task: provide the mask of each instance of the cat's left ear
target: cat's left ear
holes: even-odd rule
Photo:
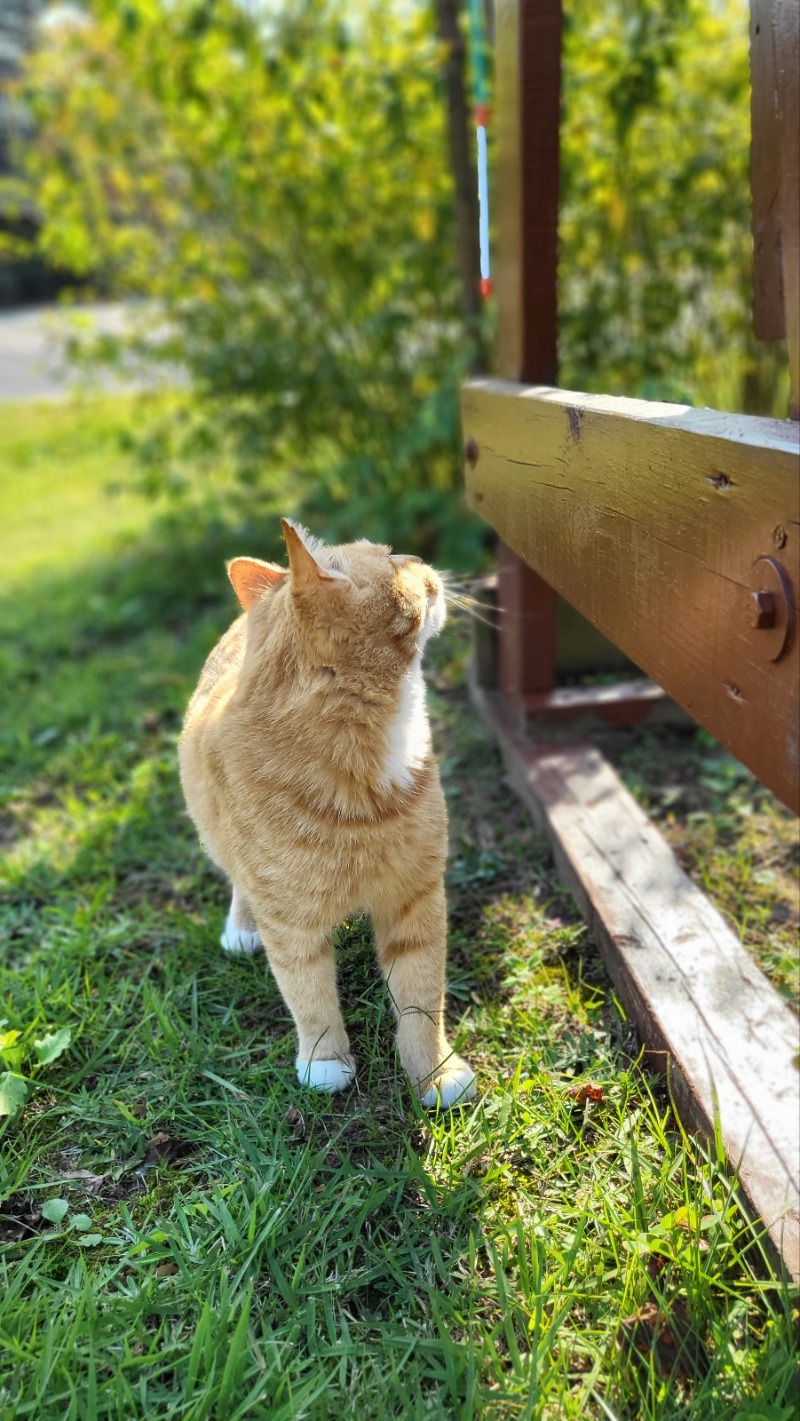
[[[227,563],[228,575],[243,609],[247,612],[253,604],[266,589],[277,586],[287,577],[287,572],[275,564],[248,557],[237,557]]]

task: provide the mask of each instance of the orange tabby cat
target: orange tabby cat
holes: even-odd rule
[[[337,997],[332,931],[342,919],[362,909],[371,914],[379,959],[398,1020],[397,1041],[401,1061],[425,1104],[449,1106],[474,1094],[475,1074],[447,1043],[443,1023],[447,910],[443,882],[447,845],[446,809],[430,739],[421,667],[423,645],[445,622],[445,600],[439,575],[420,561],[365,542],[327,549],[296,525],[282,519],[290,569],[247,558],[234,558],[228,573],[246,614],[234,623],[208,658],[187,713],[179,749],[181,780],[190,814],[209,855],[230,879],[234,893],[221,943],[228,952],[256,952],[262,945],[298,1032],[297,1074],[300,1082],[328,1092],[348,1086],[356,1071]]]

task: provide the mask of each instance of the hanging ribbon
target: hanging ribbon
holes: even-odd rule
[[[485,297],[491,294],[492,288],[490,271],[487,130],[489,119],[488,85],[486,66],[486,47],[483,16],[483,0],[470,0],[468,9],[470,48],[472,62],[474,105],[474,116],[476,125],[479,210],[479,240],[481,280],[480,285],[481,293]]]

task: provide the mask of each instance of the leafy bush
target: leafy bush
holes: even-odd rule
[[[190,386],[134,435],[146,489],[187,497],[200,491],[249,510],[292,470],[305,515],[330,536],[378,536],[451,564],[473,563],[484,534],[463,508],[456,389],[472,358],[461,321],[441,76],[443,55],[432,29],[431,5],[386,5],[380,0],[291,0],[279,7],[201,0],[94,0],[88,22],[54,33],[29,66],[26,92],[40,135],[27,160],[32,193],[44,218],[40,247],[50,260],[100,282],[105,289],[146,298],[133,333],[96,342],[93,356],[103,364],[134,355],[186,369]],[[750,333],[749,102],[746,6],[736,0],[569,0],[566,10],[562,163],[562,383],[575,387],[782,413],[781,355],[757,347]]]
[[[445,113],[439,92],[441,57],[427,12],[409,8],[388,14],[378,0],[297,0],[260,18],[228,0],[212,5],[194,0],[97,0],[89,23],[59,34],[29,68],[28,91],[41,135],[28,164],[45,222],[41,243],[51,258],[98,277],[113,290],[154,298],[164,315],[155,332],[149,307],[131,344],[137,354],[187,367],[193,396],[148,433],[141,447],[153,487],[183,489],[202,464],[235,469],[238,490],[251,499],[271,467],[299,466],[305,505],[332,530],[394,536],[398,544],[429,552],[460,541],[449,532],[459,483],[457,385],[469,356],[460,323],[450,180],[445,161]],[[122,344],[106,338],[98,351],[104,362],[120,355]]]
[[[616,0],[568,0],[564,50],[564,122],[562,128],[561,296],[562,382],[569,387],[786,416],[788,405],[786,348],[758,345],[751,330],[752,256],[749,177],[750,101],[747,0],[740,0]]]

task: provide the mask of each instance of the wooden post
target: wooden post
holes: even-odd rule
[[[787,339],[790,371],[790,416],[800,419],[800,8],[796,0],[751,0],[751,52],[752,128],[751,161],[752,212],[754,259],[754,331],[761,340]]]
[[[780,129],[781,161],[781,233],[782,267],[786,333],[790,368],[790,416],[800,420],[800,7],[797,0],[775,0],[775,39],[776,99]]]
[[[551,384],[557,382],[557,249],[561,43],[561,0],[498,0],[496,11],[496,62],[499,226],[497,292],[499,312],[498,368],[504,378]],[[530,568],[502,543],[499,550],[498,603],[502,615],[499,642],[499,681],[504,694],[516,702],[528,694],[551,691],[556,685],[556,593]]]

